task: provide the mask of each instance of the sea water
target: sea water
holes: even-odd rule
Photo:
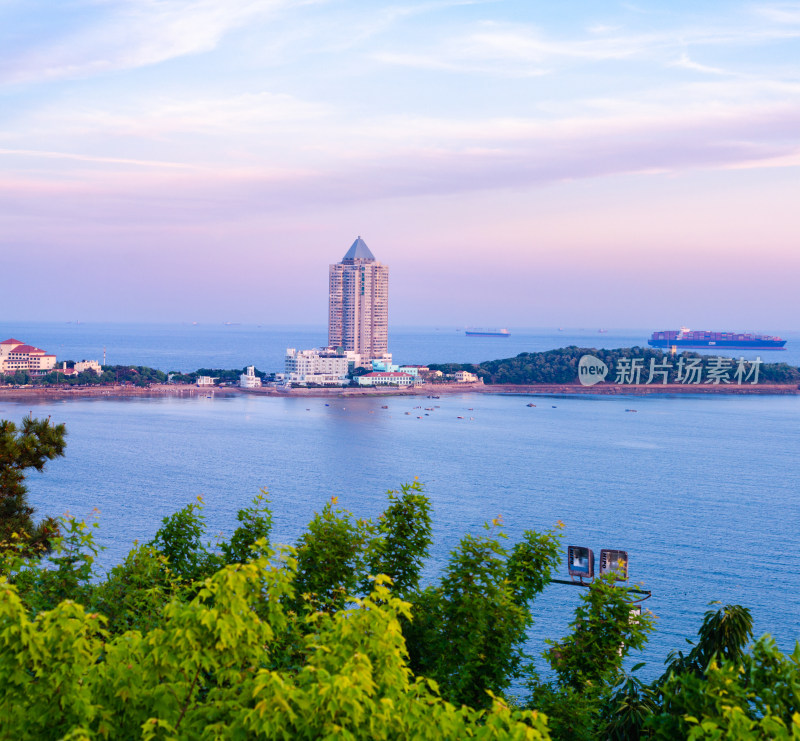
[[[283,370],[286,347],[305,349],[327,345],[327,329],[323,326],[281,326],[225,324],[136,324],[8,322],[0,320],[0,339],[15,338],[56,354],[59,361],[93,359],[102,362],[104,350],[108,364],[144,365],[166,371],[190,372],[201,368],[234,369],[255,365],[260,371],[279,372]],[[602,332],[597,329],[563,328],[512,328],[508,337],[467,337],[461,327],[390,327],[389,348],[396,362],[416,364],[439,363],[473,363],[515,356],[522,352],[538,352],[571,345],[607,349],[646,345],[652,329],[611,329]],[[710,350],[701,352],[751,359],[759,354],[765,362],[784,362],[800,366],[800,331],[776,332],[788,340],[786,350],[774,351]]]
[[[50,462],[45,472],[28,476],[31,502],[42,515],[68,512],[88,520],[99,509],[100,564],[106,568],[120,561],[134,542],[151,539],[162,518],[203,495],[210,534],[231,534],[237,509],[247,505],[263,486],[269,490],[275,519],[274,542],[294,543],[310,519],[332,496],[359,517],[375,517],[386,504],[386,491],[418,476],[434,504],[434,543],[424,579],[435,581],[464,533],[481,534],[485,523],[500,516],[511,544],[526,529],[544,530],[564,522],[564,544],[627,550],[632,580],[654,593],[645,604],[657,615],[658,628],[643,655],[649,677],[658,674],[668,650],[686,648],[711,600],[745,605],[754,612],[756,635],[769,631],[787,651],[800,635],[800,598],[793,584],[800,561],[800,463],[798,459],[800,396],[543,397],[463,394],[442,397],[329,399],[207,395],[190,398],[85,399],[53,402],[0,401],[0,418],[18,420],[29,412],[67,424],[67,457]],[[285,344],[307,347],[324,342],[322,329],[216,328],[101,325],[0,325],[0,332],[77,358],[98,356],[89,350],[106,343],[119,361],[187,371],[200,367],[240,367],[251,361],[273,370]],[[477,361],[570,344],[612,347],[645,343],[639,332],[535,331],[506,338],[468,339],[452,330],[393,332],[393,349],[409,362]],[[529,652],[540,653],[546,640],[565,636],[580,589],[553,584],[536,600]],[[793,349],[767,356],[797,364]]]

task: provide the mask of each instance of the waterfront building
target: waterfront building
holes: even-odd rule
[[[378,262],[360,235],[350,247],[340,263],[329,265],[329,346],[361,355],[361,364],[367,367],[372,359],[381,359],[388,353],[388,286],[389,272],[388,267]]]
[[[261,388],[261,378],[255,375],[255,369],[253,365],[246,368],[246,372],[240,375],[239,387],[244,388]]]
[[[371,372],[357,378],[358,382],[360,386],[377,386],[388,385],[405,387],[410,386],[415,384],[416,380],[413,376],[407,373],[397,372]]]
[[[11,338],[0,343],[0,373],[6,373],[10,374],[20,370],[29,372],[36,376],[49,372],[56,367],[56,356],[47,353],[41,349],[24,343],[15,339]]]
[[[405,373],[414,377],[414,378],[418,378],[420,374],[420,366],[400,366],[391,362],[391,354],[387,354],[386,359],[377,360],[375,359],[372,360],[372,370],[376,372],[398,372]]]
[[[200,387],[214,386],[214,382],[215,378],[207,376],[199,376],[196,381],[196,385]]]
[[[339,352],[332,348],[301,350],[287,348],[285,358],[285,365],[282,380],[284,384],[306,384],[310,383],[322,385],[345,385],[349,382],[347,376],[350,371],[361,364],[361,357],[353,351]]]
[[[82,360],[84,361],[76,362],[74,365],[75,370],[79,373],[90,370],[94,371],[98,376],[102,374],[103,371],[99,362],[94,360],[88,360],[90,361]]]
[[[455,381],[458,383],[473,383],[478,381],[479,379],[477,375],[466,371],[456,371],[454,375]]]

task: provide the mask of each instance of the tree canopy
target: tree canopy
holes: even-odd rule
[[[30,416],[23,419],[20,427],[10,420],[0,420],[0,551],[7,549],[15,542],[24,544],[24,551],[30,555],[49,551],[51,539],[58,533],[58,525],[55,519],[48,517],[36,524],[33,519],[34,509],[27,500],[27,488],[24,482],[28,470],[43,471],[47,461],[64,455],[66,430],[63,424],[55,425],[48,419],[35,419]]]
[[[646,381],[651,360],[657,364],[671,361],[673,366],[668,372],[668,383],[677,383],[677,364],[680,358],[686,360],[695,358],[707,363],[710,356],[691,352],[681,352],[674,357],[660,350],[647,347],[620,348],[611,350],[571,346],[542,352],[523,352],[515,357],[488,361],[477,364],[430,364],[430,369],[450,374],[462,369],[475,374],[487,384],[570,384],[578,381],[578,363],[583,355],[592,355],[600,359],[610,368],[616,368],[621,359],[637,358],[642,360],[644,369],[642,383]],[[759,370],[759,383],[800,383],[800,370],[785,363],[761,363]],[[614,382],[614,376],[612,372],[605,382]],[[663,378],[659,374],[657,383]]]

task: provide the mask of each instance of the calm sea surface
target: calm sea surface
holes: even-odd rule
[[[237,511],[263,487],[269,488],[275,515],[275,541],[291,543],[331,495],[358,516],[376,516],[384,507],[386,490],[419,476],[433,501],[435,520],[433,555],[427,575],[433,579],[464,532],[480,533],[483,523],[501,514],[512,542],[525,528],[544,529],[565,522],[565,544],[628,550],[632,578],[655,592],[648,605],[658,616],[658,629],[644,655],[650,676],[657,673],[667,652],[695,633],[709,600],[743,604],[753,609],[757,633],[771,632],[785,650],[800,636],[800,597],[793,584],[800,562],[800,461],[800,397],[732,397],[561,398],[461,395],[440,398],[336,401],[248,397],[179,399],[83,400],[56,403],[0,402],[0,417],[18,420],[28,412],[66,423],[69,434],[67,455],[29,478],[32,501],[41,513],[71,513],[87,519],[98,508],[105,567],[120,561],[134,541],[152,538],[162,518],[202,494],[211,532],[231,532]],[[109,361],[150,365],[166,370],[240,366],[253,362],[267,370],[278,369],[285,345],[312,346],[325,340],[323,330],[79,325],[0,325],[0,332],[57,352],[60,358],[98,357],[105,343]],[[392,351],[405,362],[476,361],[569,344],[615,346],[645,343],[646,333],[528,331],[507,339],[469,340],[453,331],[407,330],[392,334]],[[553,584],[536,603],[530,651],[540,651],[543,639],[564,635],[579,589]],[[795,351],[765,356],[798,364]],[[415,405],[438,407],[426,413]]]
[[[286,347],[308,348],[327,345],[327,329],[322,326],[279,327],[248,325],[49,323],[13,323],[0,321],[2,339],[13,337],[57,354],[58,360],[102,359],[104,346],[108,363],[151,366],[165,371],[191,372],[202,367],[230,369],[255,364],[260,371],[283,371],[284,355]],[[472,363],[514,356],[522,352],[538,352],[571,345],[600,348],[645,346],[653,329],[610,330],[600,333],[598,329],[510,328],[510,337],[465,337],[463,328],[447,327],[434,328],[392,327],[390,333],[390,348],[396,361],[416,364],[454,362]],[[769,330],[788,340],[786,351],[732,352],[727,354],[750,358],[760,355],[765,362],[785,362],[800,366],[800,331]]]

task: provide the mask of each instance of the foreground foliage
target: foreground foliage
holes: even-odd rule
[[[333,615],[322,613],[307,617],[301,668],[294,672],[270,669],[272,654],[291,617],[285,612],[283,598],[292,596],[293,558],[276,561],[261,557],[243,565],[226,566],[204,582],[195,597],[187,602],[175,599],[166,605],[160,626],[145,633],[135,630],[111,637],[104,618],[69,600],[31,620],[13,586],[0,583],[0,623],[3,646],[0,658],[2,737],[18,739],[71,738],[320,738],[334,735],[349,738],[548,738],[544,717],[532,711],[513,710],[497,698],[487,712],[455,707],[439,699],[434,683],[413,677],[405,662],[406,653],[398,617],[408,614],[408,605],[393,596],[382,578],[377,580],[372,595]]]
[[[20,427],[8,420],[0,420],[0,552],[13,548],[20,549],[28,556],[34,556],[48,551],[53,537],[58,533],[58,523],[51,516],[35,524],[33,518],[34,509],[27,501],[27,488],[24,482],[27,470],[32,469],[41,472],[47,461],[64,455],[66,430],[64,424],[56,425],[51,424],[49,418],[40,420],[29,416],[24,418]]]
[[[708,612],[688,653],[671,653],[664,676],[650,686],[622,670],[625,656],[643,646],[654,622],[647,613],[631,620],[629,596],[613,574],[598,579],[582,594],[569,635],[544,651],[554,675],[545,682],[536,675],[521,648],[531,621],[531,602],[548,582],[558,561],[558,533],[528,533],[510,547],[495,521],[479,536],[466,536],[452,555],[439,584],[421,588],[420,575],[430,542],[429,503],[417,482],[390,493],[387,509],[377,521],[357,520],[331,500],[294,547],[274,552],[267,542],[272,522],[264,493],[238,515],[239,526],[227,542],[206,543],[201,501],[167,518],[151,544],[135,546],[124,562],[97,579],[93,527],[67,518],[46,562],[8,551],[3,558],[0,588],[0,739],[117,738],[290,738],[749,739],[800,739],[800,646],[787,658],[767,636],[745,650],[752,637],[752,620],[746,608],[730,605]],[[522,703],[503,697],[513,680],[527,675],[530,697]],[[394,575],[370,577],[377,564]]]

